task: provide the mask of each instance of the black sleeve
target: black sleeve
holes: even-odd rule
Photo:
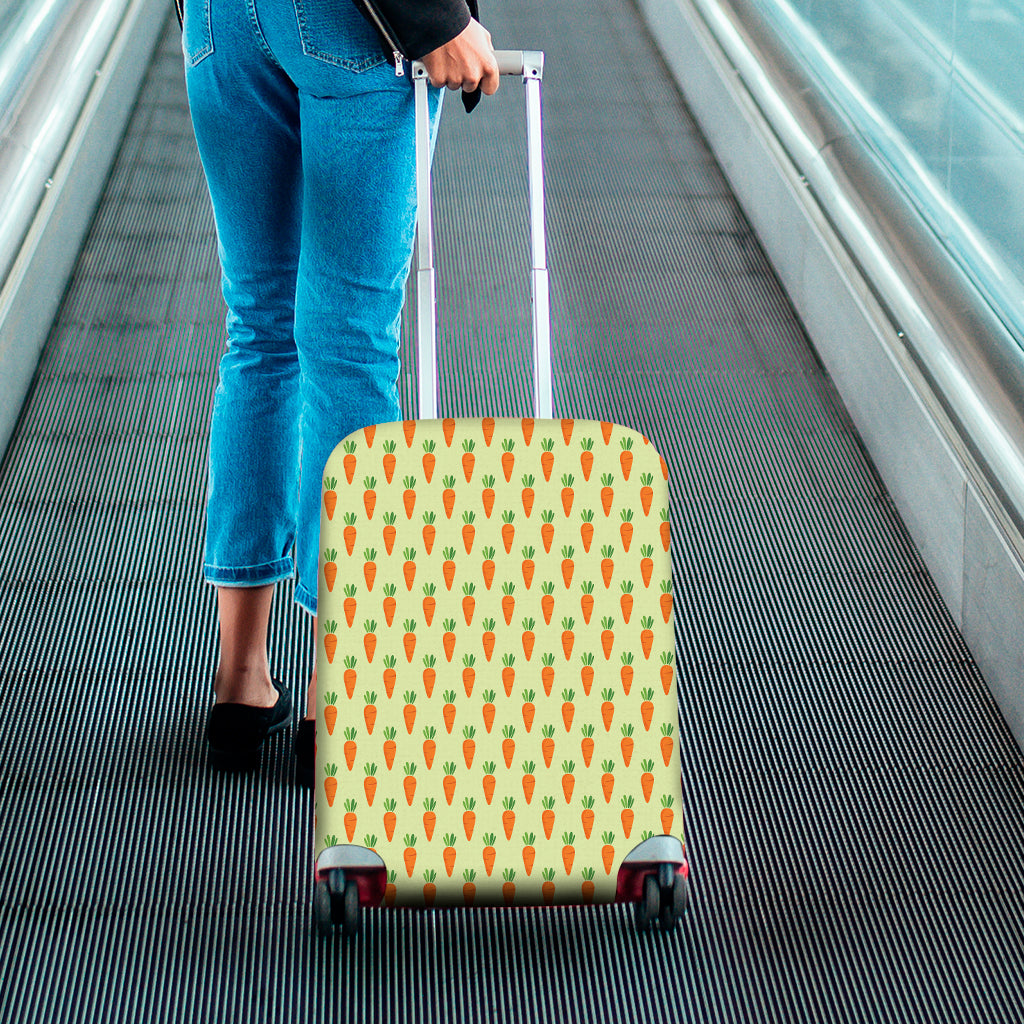
[[[458,36],[470,23],[471,11],[467,0],[377,0],[376,5],[390,24],[397,27],[401,25],[401,41],[407,57],[417,60]]]

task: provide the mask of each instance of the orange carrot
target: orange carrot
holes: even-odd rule
[[[663,733],[660,745],[664,763],[667,768],[676,749],[676,743],[672,736],[672,725],[668,723],[663,723],[661,728]]]
[[[581,751],[585,766],[589,768],[594,753],[595,743],[593,736],[594,726],[588,722],[583,728],[583,738],[581,742]]]
[[[333,592],[333,587],[336,580],[338,568],[333,556],[333,549],[325,552],[324,577],[329,592]]]
[[[351,556],[353,552],[357,535],[355,524],[356,520],[356,513],[346,513],[346,525],[343,532],[343,538],[347,554]]]
[[[504,739],[501,746],[503,755],[507,768],[511,767],[512,760],[515,752],[514,727],[510,725],[506,725],[503,730]]]
[[[376,703],[376,694],[372,692],[367,692],[364,696],[365,700],[364,713],[364,722],[366,726],[368,735],[372,735],[377,713]]]
[[[530,660],[534,647],[536,638],[533,629],[534,622],[533,618],[523,619],[524,630],[522,634],[522,643],[525,657],[528,662]]]
[[[416,768],[416,764],[412,762],[407,762],[404,767],[405,775],[403,786],[408,805],[412,806],[416,788],[416,780],[415,776]]]
[[[641,508],[645,516],[648,516],[653,502],[653,488],[650,483],[653,479],[652,474],[646,473],[641,476],[643,483],[640,493]]]
[[[643,773],[641,776],[641,787],[645,802],[650,802],[654,782],[653,769],[654,765],[652,760],[646,759],[642,762]]]
[[[495,690],[483,690],[483,727],[488,733],[495,723]]]
[[[436,742],[434,738],[435,730],[432,726],[424,727],[424,741],[423,746],[424,762],[428,770],[432,768],[433,762],[436,755]]]
[[[385,670],[383,674],[383,683],[385,688],[386,696],[390,699],[394,691],[397,675],[394,667],[396,658],[389,654],[384,657]]]
[[[574,835],[571,833],[563,833],[563,847],[562,852],[563,864],[567,875],[571,873],[572,865],[574,861],[575,854],[574,845]]]
[[[433,546],[436,535],[436,529],[433,523],[433,512],[428,512],[424,514],[425,525],[422,530],[422,535],[426,551],[428,555],[432,553]]]
[[[527,761],[523,763],[523,769],[524,773],[522,781],[522,785],[525,799],[527,804],[530,804],[535,790],[536,780],[535,773],[535,763],[531,761]]]
[[[601,421],[600,426],[604,442],[606,445],[610,443],[611,433],[612,435],[613,424],[606,421]]]
[[[522,716],[527,734],[531,731],[535,716],[536,708],[534,701],[535,693],[531,688],[523,691],[524,702],[522,708]]]
[[[545,724],[542,730],[543,738],[541,746],[542,756],[546,767],[550,768],[554,753],[555,746],[554,739],[554,726],[550,724]]]
[[[368,806],[372,806],[376,791],[377,786],[376,773],[377,768],[376,764],[368,763],[364,767],[365,778],[364,779],[364,792]]]
[[[336,776],[337,766],[333,764],[328,764],[325,767],[326,780],[325,778],[325,792],[329,808],[333,806],[334,800],[336,796],[338,785],[338,780]]]
[[[493,870],[496,857],[496,851],[493,844],[496,839],[492,832],[484,837],[485,846],[483,852],[483,863],[486,874],[489,878]]]
[[[483,624],[484,626],[484,631],[482,635],[482,647],[485,658],[488,662],[491,660],[496,642],[496,637],[493,631],[494,623],[494,619],[486,619]]]
[[[652,556],[653,552],[653,548],[649,545],[645,545],[642,549],[642,556],[640,566],[641,579],[645,588],[649,588],[653,572],[654,565]]]
[[[628,580],[624,580],[622,585],[624,591],[620,599],[620,606],[623,616],[623,621],[627,624],[629,623],[633,605],[633,596],[626,588],[632,586],[632,581]]]
[[[534,867],[536,856],[536,850],[534,845],[535,837],[533,833],[526,833],[523,838],[524,843],[523,850],[523,861],[526,874],[530,876]]]
[[[416,859],[416,851],[414,846],[416,838],[413,834],[405,835],[405,848],[403,858],[408,877],[412,877]]]
[[[580,530],[581,541],[585,552],[589,553],[593,540],[595,527],[590,519],[584,519],[581,525]],[[587,513],[592,510],[586,510]]]
[[[664,621],[669,622],[672,612],[672,604],[671,581],[664,581],[663,586],[663,592],[659,598],[659,602]]]
[[[347,770],[352,771],[357,753],[356,733],[355,729],[350,727],[346,732],[346,741],[343,747]]]
[[[550,840],[555,822],[554,804],[555,802],[554,797],[546,796],[542,801],[544,808],[541,818],[543,830],[546,838]]]
[[[563,488],[561,494],[563,508],[566,518],[570,515],[574,500],[575,493],[573,486],[574,479],[572,474],[563,474],[562,479]]]
[[[500,460],[506,482],[510,482],[512,473],[514,468],[515,458],[513,450],[514,444],[511,440],[506,440],[503,444],[504,450]]]
[[[554,882],[550,879],[546,879],[542,886],[542,894],[545,905],[552,905],[554,900],[555,890]],[[546,869],[550,871],[552,869]]]
[[[428,655],[424,657],[424,668],[423,675],[424,689],[427,697],[431,698],[436,679],[436,672],[434,668],[434,659],[432,655]]]
[[[674,680],[673,659],[673,651],[664,651],[661,656],[662,664],[660,671],[660,676],[662,683],[664,692],[666,695],[670,693]]]
[[[343,466],[347,482],[350,484],[353,482],[357,461],[355,452],[357,448],[356,442],[351,441],[346,441],[344,444],[345,455],[343,461]]]
[[[563,701],[561,709],[563,722],[567,732],[571,730],[572,723],[575,709],[573,701],[574,695],[574,689],[568,688],[562,691]]]
[[[532,418],[522,418],[521,423],[522,431],[525,445],[529,446],[531,442],[535,426],[535,420]]]
[[[385,832],[388,842],[391,842],[397,825],[397,815],[394,810],[396,803],[394,799],[389,799],[384,802],[387,810],[383,817],[383,821]]]
[[[427,482],[431,483],[436,461],[436,457],[434,453],[435,445],[433,439],[426,439],[423,444],[424,454],[421,461],[425,477]]]
[[[454,726],[454,722],[456,714],[455,695],[454,691],[449,690],[444,693],[445,703],[442,710],[444,723],[449,736]]]
[[[472,906],[475,900],[476,888],[475,884],[471,881],[467,880],[463,886],[463,892],[464,902],[466,906]]]
[[[452,418],[445,418],[442,422],[442,428],[443,434],[447,447],[451,447],[455,428],[455,420]]]
[[[485,446],[489,447],[491,444],[495,427],[495,421],[493,417],[483,417],[481,423],[481,427]]]
[[[354,595],[356,591],[355,585],[350,584],[345,587],[346,593],[346,597],[343,603],[343,609],[347,624],[350,628],[352,627],[357,609],[357,603]]]
[[[453,801],[456,785],[456,778],[454,773],[456,766],[453,762],[446,762],[444,767],[446,773],[443,779],[442,785],[445,798],[448,805],[451,806]]]
[[[546,482],[550,482],[552,469],[554,464],[554,457],[552,449],[554,443],[552,438],[545,438],[542,442],[541,469]]]
[[[594,869],[589,867],[584,870],[584,880],[581,886],[581,891],[582,899],[584,904],[591,904],[594,898],[596,887],[593,878]]]
[[[601,852],[602,862],[606,875],[610,875],[612,867],[614,861],[615,851],[612,841],[615,836],[610,831],[604,834],[604,844]]]
[[[622,452],[620,454],[620,466],[622,471],[623,479],[628,481],[633,461],[632,444],[632,438],[627,436],[621,439]]]
[[[612,578],[614,570],[614,564],[612,556],[614,550],[611,545],[606,545],[602,547],[602,554],[601,569],[602,579],[606,589],[610,588]]]
[[[669,551],[670,545],[670,526],[667,509],[661,509],[661,523],[659,529],[664,551]]]
[[[567,661],[570,659],[574,643],[574,634],[573,630],[574,620],[570,617],[564,617],[562,621],[563,630],[561,636],[561,640],[564,657]]]
[[[375,478],[371,477],[367,477],[364,481],[364,493],[363,497],[365,510],[367,519],[371,521],[376,502]]]
[[[489,475],[483,478],[485,486],[481,496],[482,504],[485,515],[489,520],[491,516],[496,495],[493,487],[494,477]]]
[[[456,553],[454,548],[446,547],[443,552],[444,560],[442,567],[442,573],[446,588],[450,591],[453,585],[456,566],[454,559]]]
[[[463,659],[464,667],[462,677],[467,698],[471,697],[473,688],[475,681],[475,656],[468,652]]]
[[[389,440],[384,443],[384,449],[385,453],[382,460],[382,465],[385,475],[386,481],[391,484],[397,460],[394,454],[394,442]]]
[[[654,709],[653,698],[653,689],[646,687],[642,690],[641,717],[646,732],[649,731],[653,717]]]
[[[403,430],[407,446],[411,448],[416,429],[417,421],[413,419],[403,421]]]
[[[514,514],[510,511],[506,511],[503,515],[505,519],[504,525],[502,526],[501,533],[503,543],[506,553],[510,553],[512,545],[514,541],[515,531],[514,523],[511,521]]]
[[[533,557],[534,551],[533,546],[527,546],[523,548],[523,560],[521,564],[521,569],[524,582],[526,589],[530,589],[535,573],[535,562]]]
[[[550,553],[554,537],[553,510],[546,510],[542,515],[543,524],[541,528],[541,538],[544,549],[546,553]]]
[[[583,584],[584,588],[581,598],[581,612],[583,616],[585,624],[589,624],[595,604],[595,600],[592,593],[593,585],[591,581],[587,581]]]
[[[641,619],[642,630],[640,636],[641,646],[645,659],[649,659],[653,644],[654,637],[653,628],[653,620],[650,616],[646,616]]]
[[[610,730],[614,714],[614,705],[613,701],[614,695],[613,691],[609,688],[605,688],[602,692],[603,701],[601,707],[602,720],[607,733]]]
[[[594,461],[593,451],[588,448],[584,448],[580,457],[581,468],[585,481],[589,481]]]
[[[514,810],[514,798],[510,797],[505,797],[503,804],[505,809],[502,815],[502,823],[507,839],[511,841],[512,832],[514,828],[516,817]]]
[[[623,724],[621,729],[623,737],[620,744],[620,749],[622,753],[624,763],[627,769],[630,765],[634,748],[633,731],[633,724],[628,722]]]
[[[667,482],[668,478],[668,466],[666,460],[662,457],[659,456],[660,461],[660,465],[663,477]]]
[[[623,809],[621,816],[624,836],[628,839],[630,837],[635,815],[632,809],[633,798],[628,794],[622,797]]]
[[[453,657],[456,640],[456,635],[454,631],[456,624],[454,619],[446,619],[444,622],[445,631],[442,638],[443,647],[447,661],[450,663]]]
[[[403,711],[403,716],[408,734],[411,735],[415,721],[416,715],[415,699],[416,695],[414,691],[410,690],[405,692],[404,697],[406,702]]]
[[[543,667],[541,677],[543,688],[546,696],[550,696],[551,691],[554,681],[554,655],[550,652],[545,652],[542,656]]]
[[[541,601],[541,611],[546,625],[550,624],[554,608],[553,583],[546,580],[542,587],[543,591],[543,595]]]
[[[471,797],[466,797],[463,804],[465,810],[463,816],[463,824],[467,842],[471,841],[475,826],[476,821],[475,806],[475,800]]]
[[[467,626],[471,625],[472,620],[475,608],[474,585],[467,581],[464,585],[464,596],[462,602],[462,609],[464,614],[464,618]]]
[[[620,678],[622,683],[624,695],[628,696],[630,692],[634,674],[632,663],[632,651],[625,651],[622,656],[623,663],[620,673]]]
[[[610,760],[606,760],[602,762],[602,776],[601,778],[602,790],[607,804],[611,802],[610,801],[614,786],[614,762]]]
[[[609,617],[602,618],[601,646],[606,660],[609,660],[614,643],[614,632],[612,626],[614,621]]]
[[[483,549],[484,560],[481,567],[481,570],[486,590],[490,590],[493,580],[496,568],[493,556],[495,552],[493,547],[487,547]]]
[[[397,751],[397,744],[394,739],[395,733],[394,727],[387,727],[385,730],[386,741],[383,745],[383,753],[385,760],[386,767],[391,771]]]
[[[453,843],[445,846],[443,854],[443,861],[447,875],[451,877],[453,873],[456,857],[456,851]]]
[[[584,830],[585,838],[589,839],[591,835],[595,819],[595,814],[593,810],[594,798],[588,794],[583,800],[583,810],[581,814],[581,823]]]
[[[465,523],[462,529],[462,536],[465,549],[467,554],[471,553],[475,535],[475,527],[473,524],[474,514],[471,510],[467,510],[463,516]]]
[[[589,696],[594,679],[595,673],[593,666],[593,656],[591,652],[588,652],[582,656],[581,681],[585,694]]]
[[[522,477],[523,487],[521,494],[522,504],[525,516],[529,518],[531,514],[535,499],[535,491],[533,486],[534,478],[531,474],[527,474]]]
[[[614,479],[610,472],[602,475],[601,480],[603,485],[600,494],[603,513],[607,517],[609,516],[614,498],[614,491],[612,485]]]
[[[622,510],[623,521],[620,527],[620,537],[622,542],[623,550],[628,552],[630,547],[633,531],[633,526],[631,520],[631,509],[627,508]]]
[[[404,478],[403,505],[408,519],[411,520],[415,505],[416,499],[416,490],[415,492],[416,481],[415,477],[409,476]]]
[[[505,595],[502,599],[501,604],[502,611],[507,625],[510,625],[512,617],[514,613],[515,605],[515,599],[510,589],[506,591]],[[511,588],[511,584],[505,584],[506,587]]]
[[[494,772],[496,765],[492,760],[483,765],[485,773],[482,780],[483,791],[486,803],[490,805],[492,800],[496,783]]]
[[[442,495],[442,501],[444,510],[448,519],[451,519],[454,507],[456,496],[454,489],[455,477],[448,475],[443,478],[444,488]]]
[[[574,420],[563,418],[561,421],[561,425],[564,442],[567,446],[570,442],[574,425]]]
[[[325,623],[324,649],[329,664],[332,664],[336,651],[338,639],[335,631],[336,623],[332,621]]]
[[[347,696],[351,701],[357,679],[357,674],[355,670],[355,658],[350,656],[346,661],[346,667],[343,678]]]
[[[570,760],[563,762],[562,788],[566,803],[570,803],[575,783],[575,779],[573,774],[574,768],[574,763]]]
[[[475,457],[473,450],[475,446],[475,442],[471,439],[467,438],[463,442],[464,453],[462,457],[462,465],[465,477],[467,483],[471,482],[473,472],[475,464]]]
[[[416,645],[415,622],[412,620],[405,620],[403,638],[403,647],[408,663],[412,663]]]
[[[385,618],[386,624],[390,627],[393,621],[397,605],[394,595],[395,589],[394,584],[385,584],[385,592],[386,596],[382,604],[382,608]]]
[[[325,489],[323,497],[324,508],[329,520],[333,520],[333,515],[336,507],[337,497],[337,492],[332,488]]]
[[[662,797],[663,808],[660,815],[663,831],[665,835],[670,835],[674,816],[674,812],[671,806],[673,798],[667,794]]]
[[[476,747],[475,738],[475,727],[467,725],[464,730],[463,752],[464,760],[467,770],[471,769],[475,754]]]

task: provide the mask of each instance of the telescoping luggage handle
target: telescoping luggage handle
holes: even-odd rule
[[[540,84],[542,78],[544,54],[538,51],[499,50],[495,54],[501,75],[522,76],[526,90],[528,161],[531,233],[534,411],[537,418],[551,418],[553,406],[549,300],[544,209]],[[426,68],[418,61],[411,66],[415,86],[416,115],[417,217],[417,341],[419,368],[418,393],[420,418],[436,418],[438,402],[434,276],[431,204],[429,122]]]

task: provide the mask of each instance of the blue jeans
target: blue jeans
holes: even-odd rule
[[[216,586],[258,586],[298,574],[295,600],[312,615],[316,613],[322,471],[331,451],[343,437],[365,425],[400,419],[397,389],[400,315],[413,244],[415,216],[414,96],[408,65],[400,78],[372,29],[347,0],[186,0],[183,40],[189,106],[217,226],[227,317],[227,347],[220,363],[211,423],[204,576]],[[440,91],[431,89],[433,128],[440,111]]]

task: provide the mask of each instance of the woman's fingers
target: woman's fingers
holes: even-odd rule
[[[500,78],[489,31],[472,19],[463,32],[446,44],[423,57],[422,60],[432,85],[471,92],[478,87],[487,95],[492,95],[498,88]]]

